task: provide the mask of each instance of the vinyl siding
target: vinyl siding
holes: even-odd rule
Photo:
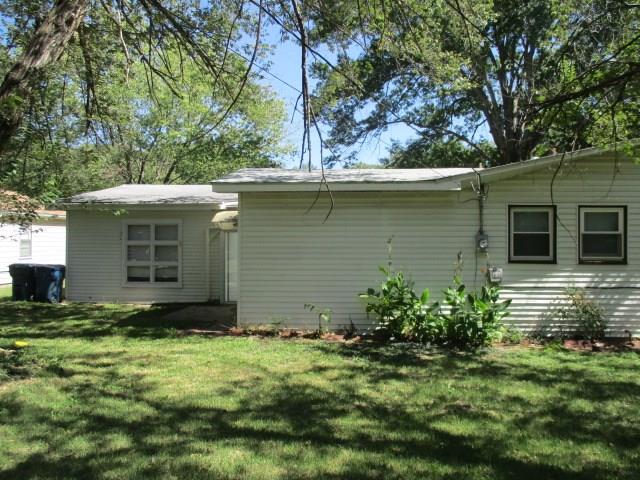
[[[11,283],[8,266],[13,263],[32,263],[65,264],[66,246],[66,229],[64,220],[53,220],[40,219],[32,224],[32,256],[27,258],[19,258],[19,227],[15,225],[3,225],[0,229],[0,284]]]
[[[315,197],[315,193],[242,193],[240,197],[240,295],[238,317],[241,324],[277,322],[290,326],[316,327],[317,316],[304,310],[305,302],[332,309],[334,328],[352,323],[361,329],[371,325],[356,294],[379,284],[382,278],[377,266],[387,263],[387,239],[393,236],[393,265],[411,276],[419,289],[429,287],[435,299],[450,284],[458,251],[462,253],[464,281],[471,287],[483,285],[483,268],[490,264],[504,269],[503,297],[513,299],[511,322],[526,330],[536,328],[552,303],[562,301],[564,288],[578,285],[600,300],[610,319],[611,334],[621,334],[626,328],[640,334],[640,200],[640,169],[631,162],[584,161],[571,165],[564,165],[554,181],[554,199],[562,225],[557,225],[557,264],[508,264],[508,204],[550,204],[550,185],[554,170],[543,170],[491,184],[485,207],[485,230],[490,236],[489,254],[476,256],[474,238],[479,226],[478,204],[470,189],[459,192],[334,192],[334,210],[323,224],[330,202],[324,194],[312,210],[307,212]],[[628,265],[579,265],[577,261],[577,225],[578,205],[628,205]]]
[[[65,265],[66,255],[66,226],[65,221],[55,220],[34,223],[32,230],[32,257],[31,261],[35,263],[61,264]]]
[[[207,232],[214,214],[214,210],[164,210],[150,209],[130,211],[123,215],[115,215],[107,211],[85,210],[71,210],[67,211],[68,234],[67,298],[74,301],[91,302],[152,303],[181,302],[202,302],[210,300],[210,291],[219,291],[221,286],[210,286],[209,267],[206,260],[211,257],[207,252]],[[135,219],[146,220],[168,220],[173,219],[182,221],[182,283],[181,287],[147,285],[123,286],[122,231],[122,221]]]
[[[0,284],[4,284],[11,283],[11,277],[9,273],[9,265],[19,261],[19,244],[18,240],[19,228],[17,225],[8,224],[0,226]]]

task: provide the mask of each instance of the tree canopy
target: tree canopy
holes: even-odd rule
[[[312,134],[330,151],[332,159],[344,159],[344,151],[400,123],[416,134],[408,143],[394,142],[384,163],[387,167],[492,165],[519,161],[534,156],[640,136],[640,5],[622,0],[365,0],[221,0],[217,2],[193,2],[189,0],[8,0],[0,4],[0,180],[5,187],[43,198],[125,182],[203,182],[238,167],[272,165],[289,150],[283,139],[284,104],[257,80],[256,61],[268,57],[263,30],[270,26],[301,45],[301,96],[299,107],[304,124],[301,155],[310,154]],[[307,77],[307,65],[318,83],[314,90]],[[323,135],[319,122],[329,126],[329,136]]]
[[[328,44],[338,55],[333,68],[318,60],[313,70],[321,82],[314,99],[316,110],[331,129],[329,141],[334,147],[349,146],[401,122],[414,130],[416,141],[392,151],[392,158],[401,152],[425,153],[446,145],[457,148],[471,163],[505,164],[542,154],[576,148],[638,135],[638,98],[640,79],[640,5],[614,0],[531,0],[514,2],[507,0],[414,0],[350,2],[325,0],[305,2],[312,25],[311,39],[314,45]]]
[[[0,5],[3,24],[0,51],[0,74],[4,73],[5,96],[0,95],[0,134],[6,137],[0,157],[0,179],[4,186],[46,199],[120,183],[202,183],[242,166],[271,166],[291,150],[283,140],[284,104],[270,89],[260,84],[252,68],[254,61],[267,55],[261,32],[262,19],[258,11],[243,9],[243,1],[223,1],[201,8],[188,1],[73,1],[39,2],[11,0]],[[57,28],[41,28],[59,9],[77,12],[81,18],[64,45],[55,36]],[[45,63],[35,67],[29,55],[44,56],[42,50],[53,50]],[[46,38],[34,52],[32,46],[38,35]],[[22,80],[11,81],[17,72],[24,74]]]

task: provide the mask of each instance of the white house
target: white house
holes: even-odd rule
[[[387,241],[391,236],[393,265],[412,277],[419,289],[429,287],[436,298],[451,282],[458,254],[463,260],[463,278],[468,286],[479,287],[484,281],[484,272],[489,267],[501,281],[503,296],[513,298],[511,321],[524,330],[535,328],[556,301],[562,301],[566,286],[582,287],[606,309],[610,322],[610,334],[640,333],[640,168],[630,159],[611,151],[587,150],[481,170],[461,169],[374,170],[326,170],[326,184],[321,183],[321,173],[270,169],[244,169],[212,183],[218,193],[239,193],[239,277],[238,322],[245,325],[273,322],[296,327],[316,327],[318,317],[304,308],[305,303],[331,309],[334,328],[352,323],[359,328],[371,325],[357,294],[377,285],[383,280],[377,266],[387,264]]]
[[[66,288],[66,298],[73,301],[92,302],[121,302],[134,303],[235,301],[237,296],[237,270],[236,195],[214,193],[209,185],[123,185],[118,187],[76,195],[61,202],[67,210],[68,246]]]
[[[362,329],[372,324],[357,294],[382,282],[378,266],[388,262],[387,241],[391,237],[393,268],[406,272],[420,289],[428,287],[436,299],[452,281],[456,260],[461,257],[464,282],[471,288],[483,285],[487,269],[501,282],[503,297],[513,298],[510,321],[525,330],[536,328],[547,311],[565,298],[566,287],[582,287],[607,310],[611,335],[640,334],[640,168],[631,159],[611,151],[589,149],[571,154],[552,156],[488,169],[326,170],[326,184],[321,181],[321,173],[274,169],[244,169],[207,185],[173,186],[132,184],[75,196],[64,201],[67,212],[67,299],[90,302],[238,302],[238,321],[242,325],[278,322],[286,326],[315,328],[318,316],[304,307],[307,303],[332,310],[333,328],[352,324]]]
[[[66,235],[66,211],[38,210],[36,218],[30,227],[22,228],[15,224],[5,224],[0,226],[0,285],[11,283],[11,277],[9,273],[9,264],[19,263],[65,264],[66,247],[65,243]]]

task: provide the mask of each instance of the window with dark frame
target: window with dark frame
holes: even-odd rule
[[[555,245],[555,206],[509,206],[509,261],[513,263],[555,263],[556,258]]]
[[[127,284],[152,283],[179,284],[180,274],[180,251],[181,229],[179,223],[141,223],[126,223],[124,228],[125,254],[125,276]]]
[[[579,263],[597,263],[601,264],[612,263],[626,263],[626,206],[579,206],[579,215],[580,234],[579,243]]]

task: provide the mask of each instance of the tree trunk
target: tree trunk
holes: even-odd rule
[[[8,72],[0,85],[0,152],[7,147],[8,142],[15,133],[20,125],[24,115],[24,104],[32,88],[30,82],[40,70],[57,61],[80,24],[86,11],[88,0],[57,0],[54,6],[43,21],[36,29],[31,40],[15,64]]]

